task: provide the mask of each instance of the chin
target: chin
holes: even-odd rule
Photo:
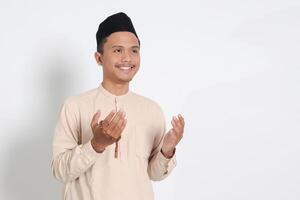
[[[132,74],[119,74],[117,77],[118,80],[124,82],[130,82],[134,77],[136,73]]]
[[[134,77],[127,78],[123,78],[125,77],[121,78],[122,77],[119,78],[118,79],[119,82],[124,84],[127,83],[131,82],[133,78]]]

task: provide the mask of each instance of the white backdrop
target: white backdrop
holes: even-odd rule
[[[154,183],[155,195],[157,200],[203,200],[293,200],[300,199],[300,102],[300,62],[299,58],[300,46],[300,0],[263,0],[241,1],[233,0],[189,1],[94,1],[80,1],[0,0],[0,24],[1,108],[0,120],[1,126],[0,137],[2,142],[0,146],[0,200],[21,199],[25,200],[42,199],[49,200],[60,199],[60,184],[52,178],[50,169],[52,135],[60,106],[66,97],[77,94],[95,87],[101,82],[101,68],[96,65],[93,56],[96,46],[95,34],[99,23],[109,15],[121,11],[125,12],[131,17],[142,43],[141,55],[142,59],[141,69],[132,84],[131,89],[159,102],[165,113],[169,128],[171,116],[179,112],[186,117],[186,134],[177,151],[178,166],[165,181]]]

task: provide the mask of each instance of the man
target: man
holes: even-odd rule
[[[175,148],[183,136],[184,126],[183,116],[173,117],[172,122],[172,129],[165,133],[165,123],[163,114],[159,106],[151,100],[129,91],[129,83],[138,71],[140,64],[140,42],[130,19],[125,13],[117,13],[107,18],[100,24],[96,35],[97,41],[97,51],[95,55],[96,62],[103,67],[103,81],[99,87],[74,97],[68,98],[62,107],[59,120],[55,129],[53,144],[53,152],[52,171],[55,178],[64,183],[64,199],[71,200],[88,200],[92,199],[99,200],[154,200],[151,180],[158,181],[168,176],[176,164],[175,157]]]

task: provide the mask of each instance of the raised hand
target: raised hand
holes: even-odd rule
[[[173,128],[171,128],[165,136],[164,139],[162,148],[162,152],[164,156],[168,158],[172,157],[174,152],[175,148],[182,138],[183,137],[184,129],[185,124],[184,119],[181,115],[178,115],[178,117],[173,116],[171,123]]]
[[[91,122],[91,126],[93,133],[93,137],[91,141],[92,146],[96,152],[103,152],[107,146],[108,146],[114,143],[119,140],[124,129],[126,125],[127,121],[125,118],[125,112],[121,110],[117,111],[119,112],[112,111],[108,114],[106,118],[98,123],[101,114],[100,111],[94,114],[93,118]]]

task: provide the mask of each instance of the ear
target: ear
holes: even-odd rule
[[[98,52],[95,52],[94,57],[95,55],[95,59],[98,64],[98,65],[102,65],[102,54]]]

